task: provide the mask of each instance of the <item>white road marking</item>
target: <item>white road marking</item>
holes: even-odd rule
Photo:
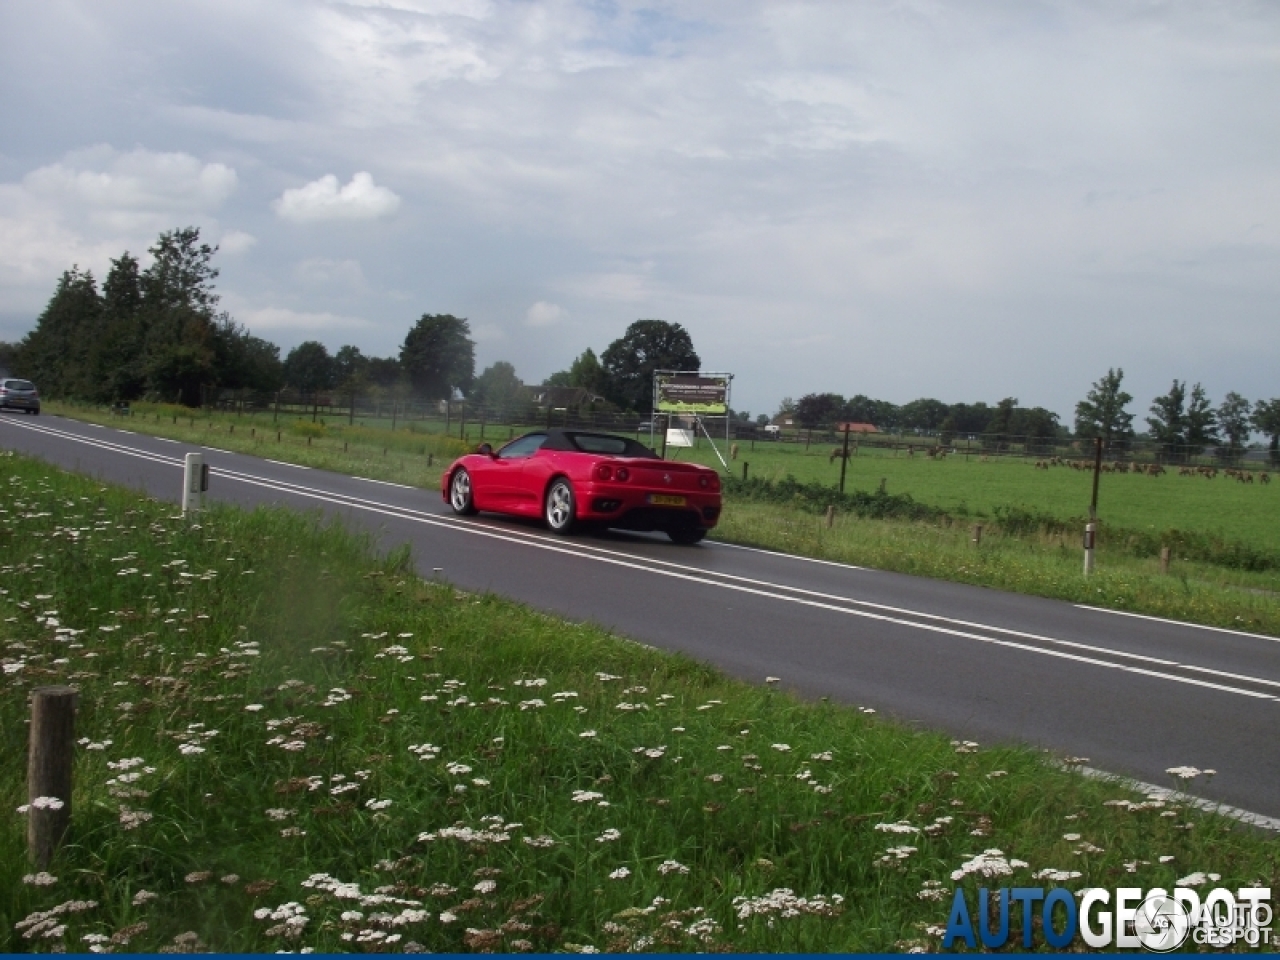
[[[377,484],[411,490],[420,489],[412,486],[393,482],[385,481],[364,477],[358,477],[352,476],[352,479],[364,480],[364,481]]]
[[[1280,638],[1227,628],[1195,624],[1149,615],[1126,611],[1103,608],[1082,604],[1073,604],[1078,608],[1097,612],[1148,620],[1156,622],[1194,628],[1258,639],[1280,642]]]
[[[1085,777],[1115,784],[1146,796],[1168,801],[1172,800],[1207,812],[1219,814],[1252,825],[1275,831],[1280,831],[1280,819],[1275,818],[1219,803],[1203,798],[1088,767],[1062,766],[1066,769],[1075,770]]]
[[[295,468],[305,470],[313,469],[311,467],[267,458],[261,458],[266,462]]]
[[[453,521],[419,511],[218,467],[213,474],[273,490],[415,522],[672,578],[926,631],[1069,660],[1263,700],[1280,700],[1270,694],[1066,652],[888,615],[889,612],[1055,644],[1116,657],[1139,660],[1156,666],[1179,667],[1264,685],[1280,686],[1269,679],[1233,674],[1130,653],[864,601],[728,574],[721,574],[667,561],[647,559],[584,544],[571,545],[529,535],[517,536],[514,531],[499,532],[478,524]],[[23,425],[25,429],[57,436],[120,453],[179,467],[183,462],[114,443],[88,439],[67,431]],[[872,608],[854,609],[827,601]],[[714,581],[708,576],[716,576],[739,583]],[[775,591],[784,590],[806,596],[791,596]]]
[[[710,546],[763,554],[791,560],[795,560],[822,565],[832,566],[844,569],[863,571],[871,569],[851,564],[815,558],[789,554],[779,551],[730,543],[714,540],[706,540],[705,543]]]

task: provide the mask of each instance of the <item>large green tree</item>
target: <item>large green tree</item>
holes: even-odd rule
[[[835,422],[844,410],[845,400],[841,395],[833,393],[813,393],[801,397],[795,404],[795,420],[801,426],[809,429],[828,426]]]
[[[103,285],[101,328],[90,349],[88,363],[91,388],[85,392],[86,399],[112,403],[130,401],[142,395],[146,388],[146,373],[143,363],[145,332],[142,310],[144,301],[141,270],[138,260],[127,251],[113,261]]]
[[[474,381],[474,342],[471,338],[468,320],[450,315],[432,315],[424,314],[409,331],[401,348],[400,363],[416,392],[428,399],[451,399],[456,391],[467,392]]]
[[[16,365],[17,373],[34,381],[46,396],[78,396],[86,383],[86,358],[99,330],[102,306],[95,281],[91,273],[74,266],[63,273],[48,304],[38,318],[35,327],[20,343]]]
[[[1218,440],[1214,411],[1200,383],[1195,384],[1188,395],[1185,382],[1174,379],[1169,393],[1155,398],[1151,407],[1151,415],[1147,419],[1152,438],[1166,447],[1166,455],[1176,460],[1199,454],[1206,445]]]
[[[1251,428],[1251,403],[1237,392],[1232,391],[1227,393],[1217,410],[1215,419],[1217,427],[1226,443],[1226,455],[1233,459],[1239,456],[1247,445]]]
[[[1006,397],[998,403],[990,420],[987,425],[983,438],[984,446],[996,448],[1002,445],[1009,443],[1014,433],[1014,415],[1018,402],[1018,398]]]
[[[1193,387],[1188,401],[1185,419],[1186,424],[1185,441],[1191,455],[1195,455],[1201,452],[1205,446],[1219,441],[1217,421],[1213,407],[1201,385],[1197,382]]]
[[[940,428],[948,413],[948,406],[941,401],[931,398],[921,398],[903,405],[899,411],[900,424],[903,428],[920,431],[933,431]]]
[[[165,400],[174,400],[193,406],[201,403],[204,387],[218,384],[216,329],[219,300],[213,285],[219,272],[211,263],[217,248],[201,242],[198,228],[189,227],[162,233],[150,250],[153,262],[141,275],[142,304],[140,309],[144,331],[143,365],[148,391]]]
[[[1175,378],[1169,392],[1154,399],[1150,409],[1150,415],[1146,419],[1152,439],[1166,447],[1170,456],[1175,456],[1180,452],[1175,449],[1184,443],[1186,426],[1185,417],[1186,385]]]
[[[622,337],[612,342],[600,357],[607,379],[606,397],[621,407],[648,414],[652,409],[653,375],[658,370],[683,371],[689,372],[700,370],[701,362],[689,334],[680,324],[654,319],[641,319],[631,324]]]
[[[1269,449],[1270,453],[1269,458],[1272,466],[1280,467],[1280,398],[1274,398],[1270,400],[1260,400],[1254,405],[1252,417],[1253,426],[1260,432],[1270,437]]]
[[[515,368],[510,362],[498,361],[488,367],[476,378],[468,398],[492,411],[508,411],[523,400],[523,382],[516,374]]]
[[[1113,442],[1126,442],[1133,437],[1132,421],[1134,416],[1124,409],[1134,398],[1120,387],[1125,373],[1122,368],[1108,369],[1107,374],[1093,384],[1085,399],[1077,403],[1075,414],[1075,430],[1078,437],[1092,439],[1100,436],[1108,446]]]
[[[284,378],[286,385],[309,397],[320,391],[331,389],[337,385],[337,368],[326,347],[318,341],[305,341],[290,351],[284,362]]]

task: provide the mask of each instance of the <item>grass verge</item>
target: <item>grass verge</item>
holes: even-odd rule
[[[776,688],[731,682],[706,667],[502,601],[414,578],[406,551],[377,560],[366,541],[294,512],[216,508],[193,524],[159,503],[9,454],[0,459],[3,679],[0,799],[11,812],[23,803],[26,697],[31,686],[67,682],[81,689],[71,834],[47,876],[24,867],[22,816],[0,819],[0,950],[439,951],[493,950],[872,951],[937,946],[954,885],[1172,886],[1176,882],[1280,887],[1280,839],[1169,801],[1149,801],[1060,769],[1038,751],[973,745],[906,730],[858,708],[800,702]]]

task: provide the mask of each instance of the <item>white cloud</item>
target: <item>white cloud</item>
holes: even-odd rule
[[[347,185],[340,187],[336,175],[326,175],[299,188],[288,189],[271,206],[282,219],[300,223],[337,220],[373,220],[394,214],[400,205],[400,198],[389,189],[376,185],[368,172],[361,171],[355,174]]]
[[[361,318],[341,315],[328,312],[307,312],[278,307],[239,310],[235,316],[257,335],[263,331],[295,330],[310,331],[363,328],[373,326],[370,322]]]
[[[309,286],[342,286],[356,288],[364,285],[364,275],[360,263],[353,259],[338,260],[325,258],[311,258],[298,263],[294,270],[295,277]]]
[[[538,301],[530,307],[526,313],[526,324],[535,327],[548,327],[559,323],[568,318],[568,312],[556,304],[544,301]]]
[[[221,252],[230,255],[234,255],[245,252],[257,244],[257,238],[248,232],[237,230],[231,230],[224,233],[218,241],[218,247]]]
[[[684,323],[707,362],[741,371],[736,401],[757,409],[812,390],[860,391],[901,402],[921,394],[992,402],[1007,393],[1066,413],[1106,366],[1125,366],[1140,408],[1175,375],[1255,396],[1273,393],[1280,338],[1269,336],[1280,291],[1280,177],[1275,162],[1280,5],[1250,2],[1211,4],[873,0],[864,3],[600,4],[582,0],[370,0],[170,5],[61,2],[21,5],[7,21],[0,73],[24,86],[8,117],[2,171],[24,156],[43,174],[0,185],[0,314],[16,315],[16,292],[44,303],[60,270],[77,261],[96,270],[125,248],[141,253],[159,230],[196,222],[216,238],[214,214],[259,238],[251,256],[224,257],[222,285],[251,305],[282,304],[324,319],[343,314],[380,318],[359,342],[370,351],[390,351],[417,314],[447,309],[508,336],[480,349],[480,362],[518,358],[522,372],[560,369],[587,344],[599,350],[639,316]],[[119,142],[167,151],[62,155],[84,130],[114,130]],[[412,203],[378,231],[300,231],[291,223],[390,215]],[[908,372],[855,360],[920,344],[930,345]],[[1057,362],[1086,341],[1100,371]],[[277,185],[268,172],[307,170]]]
[[[35,199],[73,217],[115,229],[130,230],[170,221],[176,216],[192,216],[216,211],[235,191],[239,181],[235,170],[221,163],[205,163],[188,154],[155,152],[139,148],[123,154],[106,145],[68,154],[62,161],[36,169],[23,178],[22,188]]]
[[[128,250],[142,256],[161,231],[194,223],[203,227],[208,237],[219,234],[215,215],[238,190],[237,171],[224,163],[203,161],[184,152],[157,152],[138,147],[124,153],[104,144],[64,154],[60,160],[36,168],[16,182],[0,183],[0,310],[28,312],[48,298],[59,273],[75,264],[92,270],[101,280],[113,258]],[[253,237],[240,231],[223,233],[223,250],[233,254],[253,243]]]

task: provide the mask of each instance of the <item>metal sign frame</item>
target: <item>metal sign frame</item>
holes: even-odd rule
[[[655,370],[653,376],[653,400],[650,421],[650,444],[652,448],[659,416],[663,418],[663,441],[662,457],[666,457],[666,432],[674,416],[694,420],[694,434],[699,430],[706,436],[726,472],[729,470],[727,460],[721,452],[706,425],[705,420],[724,420],[724,438],[727,454],[730,441],[730,428],[731,398],[733,374],[720,371],[685,371]],[[698,410],[698,404],[694,403],[678,405],[689,408],[683,411],[670,402],[662,404],[672,409],[660,410],[660,391],[663,384],[676,376],[693,377],[709,380],[719,380],[723,382],[724,396],[722,413],[711,413]],[[722,404],[717,403],[710,405],[713,410]]]

